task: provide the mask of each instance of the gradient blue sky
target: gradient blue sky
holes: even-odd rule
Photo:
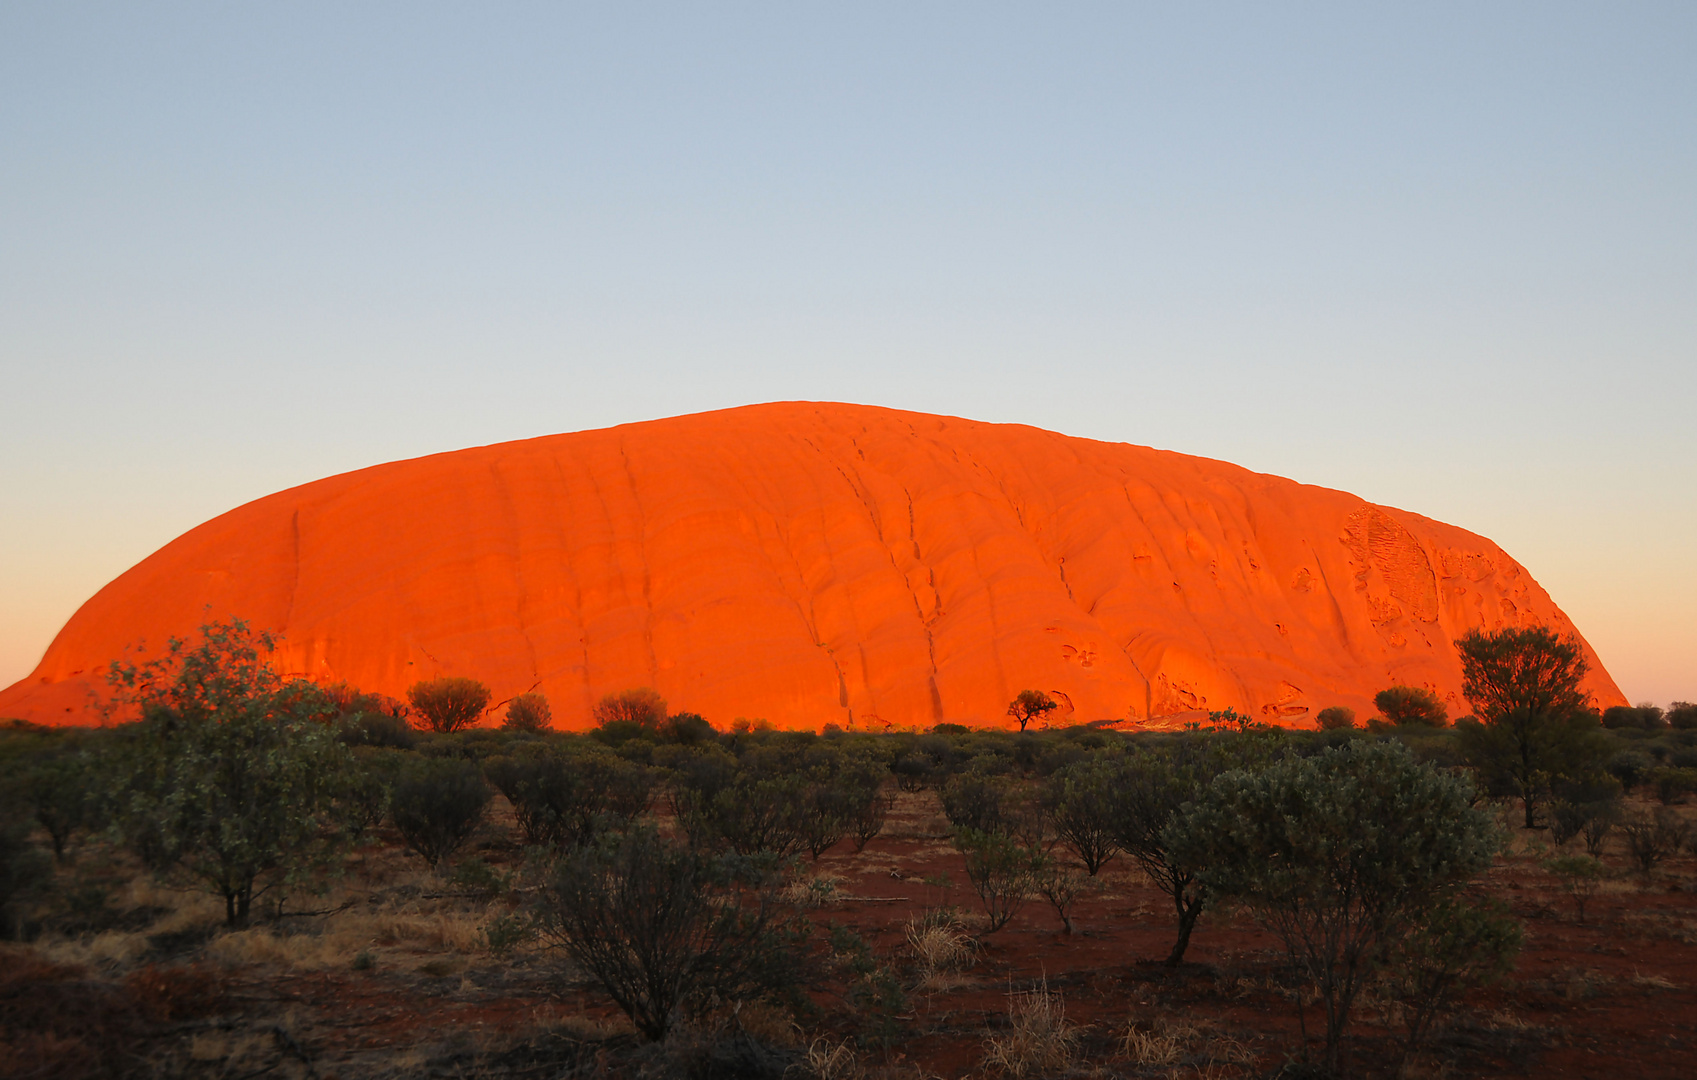
[[[273,490],[381,461],[478,444],[769,400],[837,399],[1006,421],[1217,457],[1420,512],[1489,535],[1522,561],[1576,620],[1631,699],[1697,698],[1697,4],[1032,5],[80,4],[12,1],[0,15],[0,682],[24,676],[77,605],[123,570],[198,522]]]

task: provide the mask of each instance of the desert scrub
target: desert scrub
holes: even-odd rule
[[[784,913],[776,895],[780,882],[770,861],[709,854],[664,840],[649,827],[605,837],[595,845],[571,850],[537,901],[537,927],[544,940],[562,949],[579,968],[594,977],[648,1039],[663,1039],[680,1017],[699,1013],[715,1002],[783,997],[799,982],[799,967],[792,943],[802,930]]]
[[[919,990],[946,990],[959,982],[963,974],[977,962],[979,949],[977,941],[967,930],[953,909],[934,909],[909,918],[904,925],[904,936],[907,950],[915,965]]]
[[[1066,1019],[1064,1001],[1059,993],[1051,992],[1045,980],[1029,991],[1017,992],[1010,989],[1008,995],[1008,1027],[1005,1033],[992,1033],[986,1038],[983,1065],[988,1072],[1018,1080],[1063,1074],[1072,1068],[1080,1043],[1080,1031]]]

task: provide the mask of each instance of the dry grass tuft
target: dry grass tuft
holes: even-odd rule
[[[799,907],[814,908],[837,902],[842,898],[839,887],[843,879],[840,875],[828,873],[816,873],[806,877],[799,877],[788,884],[783,891],[782,899]]]
[[[1120,1054],[1135,1064],[1146,1067],[1176,1065],[1184,1055],[1188,1043],[1176,1032],[1143,1031],[1135,1026],[1128,1028],[1119,1045]]]
[[[1061,994],[1050,992],[1045,979],[1041,985],[1028,992],[1009,991],[1009,1031],[1004,1035],[992,1034],[987,1039],[983,1065],[991,1072],[1020,1080],[1066,1072],[1072,1067],[1080,1040],[1079,1031],[1066,1020]]]
[[[852,1038],[834,1046],[825,1038],[814,1040],[798,1066],[798,1071],[814,1080],[863,1080],[866,1073],[854,1050]]]
[[[948,911],[933,910],[909,919],[904,927],[907,945],[919,971],[921,989],[936,991],[959,985],[965,972],[977,962],[979,944],[955,914]]]
[[[1131,1022],[1118,1043],[1119,1055],[1142,1068],[1164,1068],[1169,1076],[1225,1077],[1244,1074],[1254,1063],[1254,1056],[1238,1039],[1189,1024],[1158,1017],[1149,1023]]]

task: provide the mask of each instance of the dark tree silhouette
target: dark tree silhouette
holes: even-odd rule
[[[1581,683],[1589,668],[1577,639],[1541,627],[1505,629],[1488,634],[1476,629],[1457,642],[1463,664],[1463,692],[1478,718],[1457,723],[1460,747],[1492,792],[1522,799],[1525,827],[1535,828],[1538,808],[1547,797],[1553,782],[1580,779],[1597,769],[1607,749]]]
[[[1032,720],[1041,719],[1058,707],[1058,703],[1041,691],[1033,690],[1023,690],[1009,706],[1006,712],[1018,722],[1020,731],[1025,731]]]

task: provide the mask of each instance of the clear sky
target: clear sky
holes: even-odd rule
[[[838,399],[1009,422],[1227,459],[1462,525],[1502,543],[1568,610],[1632,700],[1697,699],[1697,4],[1148,4],[89,4],[11,0],[0,17],[0,686],[26,674],[75,607],[117,574],[198,522],[270,491],[372,463],[472,445],[769,400]]]

